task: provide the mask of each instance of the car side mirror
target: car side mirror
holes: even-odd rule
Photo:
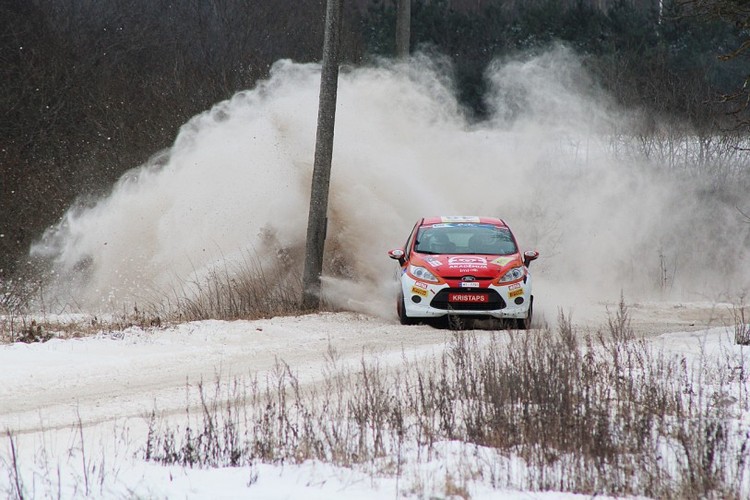
[[[389,257],[395,260],[398,260],[401,265],[403,265],[405,261],[405,254],[403,250],[401,249],[393,249],[395,250],[390,250],[388,253]]]
[[[527,268],[531,262],[531,261],[536,260],[539,256],[539,252],[537,251],[528,251],[524,252],[524,264]]]

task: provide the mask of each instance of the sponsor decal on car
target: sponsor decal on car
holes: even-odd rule
[[[480,218],[471,216],[442,216],[441,218],[442,222],[446,223],[455,222],[473,222],[477,223],[480,222]]]
[[[520,283],[515,283],[508,286],[508,295],[511,299],[512,298],[522,295],[524,292],[523,288],[521,287]]]
[[[449,267],[453,269],[472,268],[487,268],[487,259],[483,257],[473,256],[454,256],[448,258],[448,263]]]
[[[433,267],[439,267],[443,264],[442,263],[441,261],[433,257],[427,257],[424,261]]]
[[[419,288],[415,286],[413,286],[411,290],[411,292],[417,295],[424,297],[426,297],[428,294],[426,289]]]
[[[414,284],[414,286],[425,289],[429,288],[427,284],[422,282],[416,281]]]
[[[494,260],[491,263],[502,267],[506,265],[513,260],[514,260],[514,257],[499,257]]]
[[[450,293],[448,297],[449,302],[474,303],[485,303],[489,302],[489,295],[485,293]]]

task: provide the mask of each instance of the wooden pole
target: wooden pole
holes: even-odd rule
[[[398,58],[405,58],[409,56],[410,52],[410,29],[411,7],[411,0],[397,0],[396,46],[396,54]]]
[[[322,272],[324,247],[327,225],[327,214],[331,164],[332,160],[339,63],[340,20],[343,0],[327,0],[322,66],[315,154],[308,222],[303,280],[302,308],[308,310],[320,308],[320,280]]]

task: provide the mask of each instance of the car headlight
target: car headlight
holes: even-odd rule
[[[439,281],[429,270],[425,269],[427,268],[411,265],[409,267],[409,273],[420,280],[437,283]]]
[[[504,275],[497,281],[501,283],[515,281],[521,279],[524,275],[524,271],[522,266],[518,266],[511,269],[504,274]]]

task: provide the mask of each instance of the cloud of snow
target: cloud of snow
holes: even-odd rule
[[[749,232],[731,203],[698,197],[678,182],[633,157],[632,114],[623,112],[590,79],[575,54],[560,46],[533,57],[497,62],[488,70],[490,118],[471,123],[458,103],[443,65],[419,54],[407,62],[386,62],[370,67],[343,70],[340,77],[330,197],[325,293],[342,307],[393,316],[395,263],[386,257],[387,250],[401,246],[416,220],[424,215],[471,214],[505,217],[524,249],[538,249],[542,257],[532,265],[537,303],[551,314],[582,299],[617,299],[621,290],[631,299],[656,292],[697,296],[749,287]],[[31,251],[52,259],[65,291],[90,308],[169,294],[218,265],[252,254],[269,261],[282,248],[299,257],[304,244],[316,126],[320,66],[279,60],[268,79],[185,123],[170,150],[123,176],[108,196],[89,208],[72,208],[59,226],[48,230]]]

